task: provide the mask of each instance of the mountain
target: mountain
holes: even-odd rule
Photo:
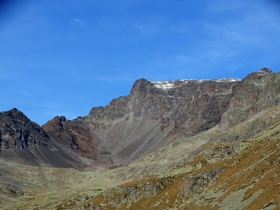
[[[226,111],[229,103],[233,95],[232,89],[240,83],[240,81],[231,79],[213,80],[185,80],[171,81],[163,83],[155,82],[151,82],[145,79],[141,79],[136,81],[129,95],[112,100],[108,106],[93,108],[87,117],[80,117],[72,121],[57,117],[50,121],[42,127],[51,138],[61,140],[78,152],[81,156],[93,159],[96,163],[106,167],[111,167],[125,165],[155,150],[181,136],[191,136],[208,129],[216,125],[220,122],[222,114]]]
[[[210,129],[218,124],[222,130],[227,129],[235,125],[256,114],[262,110],[279,104],[279,78],[278,74],[274,74],[270,69],[266,68],[256,72],[249,75],[241,81],[237,79],[203,80],[184,80],[160,82],[151,82],[145,79],[136,80],[129,95],[112,100],[108,106],[93,108],[87,117],[80,117],[71,121],[64,118],[55,118],[42,126],[47,134],[58,141],[62,140],[68,145],[79,153],[83,157],[89,158],[94,160],[96,164],[106,167],[111,167],[124,165],[145,155],[182,136],[192,136],[200,132]],[[259,131],[259,129],[248,133],[247,138]],[[236,136],[232,140],[240,138]]]
[[[280,200],[279,158],[280,132],[280,73],[273,73],[269,68],[264,68],[259,71],[251,73],[242,80],[229,78],[208,80],[184,80],[157,82],[140,79],[135,82],[129,95],[112,100],[106,107],[92,108],[87,116],[68,121],[64,116],[57,116],[41,127],[31,121],[21,112],[16,109],[0,113],[0,143],[1,147],[0,158],[0,206],[6,209],[173,209],[278,209]]]

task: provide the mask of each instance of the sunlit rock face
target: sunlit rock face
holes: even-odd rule
[[[64,167],[84,168],[87,164],[83,162],[77,154],[68,149],[69,145],[56,144],[60,142],[55,142],[53,138],[50,138],[48,134],[37,124],[33,122],[28,118],[20,111],[14,108],[12,110],[4,112],[0,112],[0,156],[10,159],[10,160],[26,164],[41,166]],[[65,152],[67,148],[68,152]]]

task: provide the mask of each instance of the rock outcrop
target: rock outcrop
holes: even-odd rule
[[[280,104],[280,73],[273,73],[269,68],[263,68],[258,72],[254,72],[245,77],[234,89],[234,96],[230,99],[230,103],[225,113],[222,114],[220,126],[221,130],[225,130],[245,120],[250,118],[263,110]]]
[[[217,168],[215,169],[210,170],[212,171],[205,172],[202,174],[196,175],[188,174],[185,178],[185,180],[182,186],[181,185],[181,190],[178,194],[179,199],[181,197],[186,198],[194,194],[196,194],[202,192],[205,188],[210,186],[214,184],[217,180],[219,178],[219,174],[225,169],[221,168]]]
[[[117,187],[109,190],[103,193],[102,195],[105,199],[100,203],[97,205],[91,207],[97,209],[101,207],[107,209],[107,208],[120,209],[129,209],[132,204],[142,199],[150,199],[165,189],[172,184],[172,180],[167,178],[168,179],[163,179],[159,180],[142,182],[136,185],[131,185],[126,187],[122,186]]]

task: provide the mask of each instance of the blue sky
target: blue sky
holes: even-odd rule
[[[188,1],[184,0],[155,0],[151,1],[137,0],[47,0],[31,0],[19,1],[13,0],[0,2],[0,95],[1,99],[0,111],[5,111],[15,107],[22,111],[32,120],[41,125],[57,115],[63,115],[69,119],[87,115],[92,107],[107,105],[114,98],[121,96],[128,95],[135,80],[141,78],[152,80],[202,79],[222,78],[226,77],[243,78],[248,74],[263,67],[269,67],[275,72],[280,71],[280,2],[271,0],[237,0],[233,1],[211,0]]]

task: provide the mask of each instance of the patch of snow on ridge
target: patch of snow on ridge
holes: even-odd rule
[[[168,89],[173,88],[174,84],[170,81],[162,81],[164,82],[158,81],[152,81],[152,83],[156,86],[154,87],[160,88],[165,90]]]
[[[193,79],[182,79],[178,80],[180,81],[188,83],[190,81],[199,82],[200,83],[206,81],[211,81],[208,79],[199,79],[201,80]]]
[[[224,78],[220,79],[216,79],[212,81],[223,82],[231,82],[242,81],[240,79],[234,78]]]
[[[223,82],[234,82],[241,81],[240,79],[234,78],[223,78],[221,79],[199,79],[201,80],[193,79],[182,79],[174,81],[151,81],[151,83],[153,83],[156,88],[160,88],[165,90],[181,86],[186,84],[190,82],[194,82],[199,84],[206,81]]]

